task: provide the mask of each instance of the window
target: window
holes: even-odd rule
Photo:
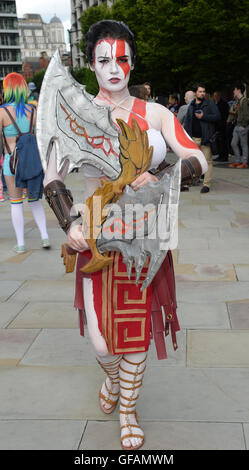
[[[37,37],[36,39],[37,43],[42,44],[40,43],[44,43],[44,37]]]
[[[19,51],[11,50],[0,50],[0,61],[5,62],[13,62],[20,61],[21,59],[20,53]]]
[[[15,2],[10,3],[10,2],[2,0],[1,0],[0,7],[0,13],[16,13],[16,7]]]
[[[43,32],[40,28],[39,30],[35,30],[35,36],[39,37],[43,36]]]
[[[7,29],[11,30],[14,29],[18,29],[18,23],[16,19],[14,18],[6,18],[2,17],[1,19],[0,17],[0,29]]]
[[[32,36],[32,30],[28,29],[24,29],[23,33],[24,31],[24,36]]]
[[[12,46],[16,46],[19,45],[19,36],[15,34],[7,34],[1,33],[0,36],[0,45]]]

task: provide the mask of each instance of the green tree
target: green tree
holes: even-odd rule
[[[98,84],[95,75],[90,69],[86,67],[87,68],[79,68],[73,69],[72,68],[71,73],[77,82],[85,85],[86,87],[86,91],[92,95],[96,95],[98,92]]]
[[[132,74],[131,82],[140,83],[147,81],[151,81],[158,94],[176,90],[183,90],[192,85],[194,81],[202,81],[211,89],[228,85],[239,79],[249,82],[249,56],[248,51],[249,29],[249,0],[186,0],[119,0],[109,9],[105,6],[89,8],[82,16],[82,30],[84,35],[91,24],[101,19],[110,18],[126,22],[135,35],[137,46],[137,60],[135,70]],[[80,46],[84,50],[84,40]]]
[[[39,70],[41,71],[37,71],[28,81],[29,82],[34,82],[36,86],[37,90],[37,92],[40,92],[41,87],[42,83],[46,70]]]

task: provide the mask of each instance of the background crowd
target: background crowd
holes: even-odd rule
[[[220,163],[229,163],[229,158],[231,158],[231,162],[228,167],[238,169],[248,169],[248,145],[249,123],[249,100],[245,95],[245,85],[241,82],[236,82],[233,87],[233,99],[228,101],[222,96],[222,92],[217,89],[213,92],[212,97],[207,92],[205,84],[199,83],[195,84],[191,90],[186,90],[184,98],[185,104],[181,105],[180,94],[176,93],[169,96],[167,107],[178,119],[186,131],[193,139],[197,145],[203,152],[206,158],[208,165],[208,170],[205,175],[202,188],[200,193],[206,193],[210,191],[211,182],[213,167],[213,162]],[[151,84],[147,82],[142,85],[131,86],[129,90],[131,95],[138,97],[147,101],[158,101],[157,97],[151,98]]]
[[[203,152],[207,160],[208,166],[208,171],[205,175],[201,192],[206,193],[210,191],[213,167],[213,162],[218,163],[227,163],[230,168],[239,169],[248,169],[248,146],[249,124],[249,100],[245,95],[245,85],[241,82],[236,82],[233,87],[233,98],[229,102],[222,96],[222,92],[216,88],[211,97],[206,89],[205,84],[199,83],[195,84],[192,89],[185,92],[184,99],[185,105],[181,101],[180,93],[175,93],[163,100],[168,109],[174,114],[188,133]],[[146,82],[140,85],[133,85],[128,89],[131,95],[146,101],[160,101],[160,97],[152,96],[152,88],[150,82]],[[36,85],[32,82],[28,84],[29,88],[29,98],[27,102],[37,107],[39,95],[36,91]],[[3,175],[1,175],[0,182],[0,202],[5,200],[7,190]],[[3,164],[2,137],[0,143],[0,171]],[[4,103],[2,95],[0,96],[0,105]]]

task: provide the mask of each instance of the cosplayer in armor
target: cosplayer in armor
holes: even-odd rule
[[[100,410],[108,414],[114,411],[120,397],[121,447],[132,451],[141,447],[144,442],[144,434],[138,423],[136,404],[146,365],[147,352],[152,337],[155,342],[158,359],[166,358],[165,336],[170,332],[176,350],[176,332],[179,328],[176,313],[175,286],[173,264],[170,248],[173,248],[180,185],[183,181],[189,184],[208,170],[205,157],[181,126],[174,115],[161,105],[140,100],[129,95],[128,87],[129,77],[135,62],[135,46],[132,32],[123,22],[104,20],[91,26],[86,36],[86,50],[91,70],[95,72],[99,87],[99,93],[95,98],[85,92],[85,87],[76,83],[60,62],[58,53],[52,59],[46,74],[41,92],[38,112],[37,135],[41,157],[45,171],[44,189],[46,197],[68,238],[63,248],[64,261],[68,270],[72,270],[77,253],[75,306],[79,311],[80,332],[84,336],[84,323],[86,319],[89,335],[94,347],[98,363],[108,375],[98,394]],[[84,207],[82,215],[72,211],[73,202],[71,194],[63,183],[66,173],[76,167],[82,167],[85,195]],[[166,141],[179,158],[176,164],[169,167],[165,165]],[[100,208],[100,218],[96,221],[96,200]],[[131,204],[136,204],[140,209],[134,214]],[[143,237],[137,232],[143,225]],[[157,230],[162,222],[163,230]]]

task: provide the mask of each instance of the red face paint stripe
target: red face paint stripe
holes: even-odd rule
[[[115,41],[115,39],[111,38],[105,38],[103,39],[98,41],[96,45],[95,44],[94,53],[94,65],[95,63],[96,58],[95,53],[97,46],[104,42],[108,42],[106,43],[110,44],[111,48],[111,56],[113,59],[113,45]]]
[[[136,120],[141,130],[148,130],[149,128],[147,121],[144,119],[146,115],[146,102],[137,98],[135,98],[132,109],[133,112],[130,112],[129,120],[128,121],[128,125],[131,126],[132,119]],[[138,116],[135,114],[140,114],[141,118]]]
[[[125,56],[125,40],[117,40],[116,56],[118,64],[122,69],[125,75],[125,79],[130,70],[130,66],[128,62],[119,62],[117,58]]]
[[[174,119],[175,135],[178,142],[178,143],[184,147],[191,149],[197,149],[199,150],[198,146],[188,137],[177,118],[174,115]]]

